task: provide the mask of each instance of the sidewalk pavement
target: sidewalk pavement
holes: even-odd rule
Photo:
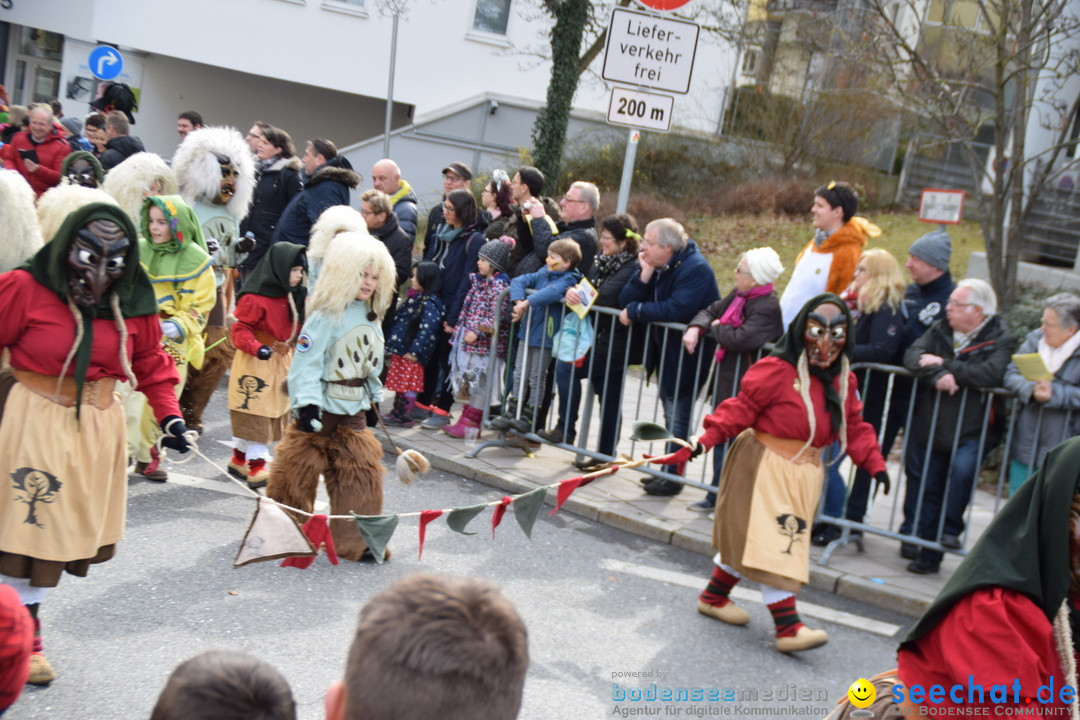
[[[600,478],[574,492],[561,509],[625,531],[712,557],[715,551],[711,548],[712,515],[688,508],[689,504],[703,498],[703,491],[688,486],[676,497],[655,497],[643,493],[639,480],[644,474],[634,470],[624,470]],[[811,548],[810,586],[913,617],[919,616],[942,588],[962,558],[947,552],[939,574],[920,576],[905,571],[909,561],[900,557],[898,541],[867,533],[861,553],[853,543],[833,550],[827,564],[822,564],[823,548]],[[418,424],[412,428],[389,428],[400,449],[415,449],[423,453],[435,467],[497,488],[512,495],[582,474],[573,466],[574,453],[545,443],[529,455],[519,447],[484,446],[475,458],[466,457],[467,445],[439,430],[422,430]],[[992,518],[994,501],[988,493],[976,492],[966,547],[970,547]],[[879,504],[871,510],[868,525],[887,528],[892,502]],[[632,449],[627,442],[618,449],[638,458],[649,446],[639,444]],[[499,440],[498,432],[485,428],[478,444]],[[898,473],[894,457],[888,470],[894,481],[893,493],[902,492],[895,484]],[[554,506],[555,492],[549,492],[546,502]],[[389,448],[385,435],[379,431],[376,436]],[[703,561],[703,584],[708,570]]]

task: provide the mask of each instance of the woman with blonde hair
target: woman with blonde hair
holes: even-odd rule
[[[853,363],[901,364],[901,344],[905,322],[903,300],[905,284],[898,261],[888,251],[879,248],[865,251],[860,258],[852,284],[842,296],[852,309],[856,320],[853,341]],[[869,370],[857,370],[856,374],[864,401],[863,416],[873,427],[876,435],[880,433],[888,390],[889,373]],[[865,514],[871,477],[864,470],[858,470],[849,495],[846,516],[850,520],[861,523]],[[823,514],[837,518],[843,509],[844,485],[836,465],[832,466],[828,480]],[[822,522],[815,530],[811,541],[816,545],[826,545],[840,536],[840,527]]]

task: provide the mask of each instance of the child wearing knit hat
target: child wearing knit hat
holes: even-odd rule
[[[441,429],[453,437],[465,438],[467,428],[480,428],[484,398],[499,398],[502,393],[501,383],[508,345],[510,322],[510,302],[508,297],[503,298],[500,321],[496,323],[499,296],[509,287],[509,278],[506,273],[515,242],[512,237],[504,236],[486,243],[480,248],[477,264],[478,272],[469,275],[470,287],[464,299],[451,341],[450,379],[452,391],[466,403],[457,422]],[[490,356],[493,351],[496,356],[493,365]]]

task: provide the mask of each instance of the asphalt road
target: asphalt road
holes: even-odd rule
[[[696,614],[694,601],[711,567],[707,558],[562,513],[550,517],[544,508],[529,541],[509,513],[492,540],[489,512],[474,519],[469,537],[452,532],[441,519],[429,524],[423,559],[417,559],[417,519],[403,519],[390,546],[395,555],[385,564],[343,562],[333,567],[323,555],[306,571],[265,563],[235,569],[231,566],[255,507],[253,498],[199,459],[169,469],[174,475],[166,485],[131,479],[127,534],[116,559],[92,569],[87,579],[65,577],[42,607],[45,649],[59,676],[49,688],[28,688],[4,720],[147,718],[167,675],[177,663],[211,647],[250,651],[275,665],[292,684],[301,720],[322,718],[322,696],[328,683],[341,676],[359,609],[367,599],[396,580],[416,572],[463,574],[495,580],[517,607],[529,628],[531,661],[521,718],[527,720],[585,719],[629,716],[630,709],[660,717],[703,717],[753,714],[759,717],[822,717],[854,680],[894,666],[896,641],[909,619],[827,594],[806,590],[800,598],[804,620],[831,633],[828,646],[795,656],[780,655],[772,647],[771,620],[755,589],[740,601],[753,616],[750,626],[736,629]],[[499,499],[501,491],[435,470],[410,488],[398,484],[391,468],[386,491],[386,512],[457,507]],[[212,419],[199,447],[222,466],[227,462],[227,425],[223,414]],[[715,688],[724,701],[631,701],[636,692],[652,692]]]

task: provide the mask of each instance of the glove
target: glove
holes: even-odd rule
[[[298,409],[297,414],[298,419],[297,422],[299,427],[303,432],[310,433],[317,432],[322,429],[322,423],[320,422],[321,412],[321,408],[316,405],[307,405]]]
[[[257,351],[256,356],[259,360],[267,360],[271,357],[272,353],[272,349],[266,345],[261,345]]]
[[[212,257],[216,257],[216,255],[219,251],[221,247],[221,243],[217,238],[211,237],[204,237],[208,252]]]
[[[690,460],[695,458],[702,454],[707,448],[698,438],[689,438],[690,447],[680,447],[680,449],[670,454],[655,456],[645,455],[651,463],[667,465],[683,465]]]
[[[249,231],[238,241],[236,246],[238,251],[242,253],[247,253],[252,251],[255,247],[255,239],[253,233]]]
[[[185,434],[189,432],[181,417],[173,415],[163,419],[161,423],[161,428],[165,435],[161,441],[162,446],[179,452],[182,454],[186,453],[190,450],[191,444]]]
[[[171,339],[178,339],[182,337],[182,333],[176,323],[168,320],[161,321],[162,334]]]
[[[876,484],[875,493],[880,489],[883,495],[888,495],[891,487],[890,480],[887,471],[881,471],[873,476]]]

